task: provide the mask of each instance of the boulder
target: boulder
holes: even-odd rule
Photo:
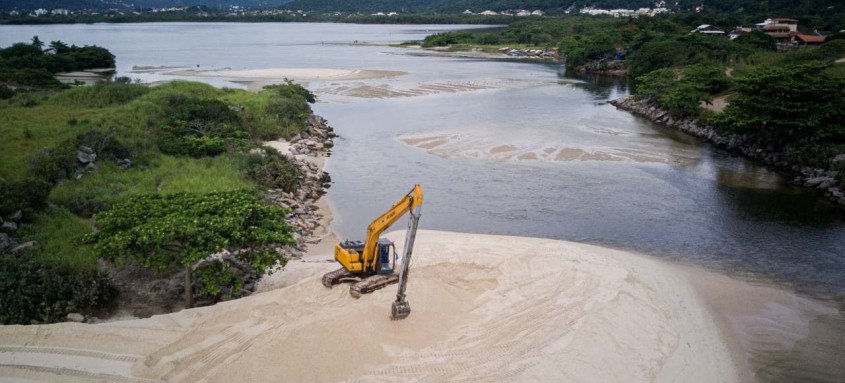
[[[132,165],[131,159],[125,158],[117,161],[117,165],[122,169],[127,169],[131,167]]]
[[[0,251],[2,251],[10,247],[14,246],[14,242],[10,236],[8,234],[4,233],[0,233]]]
[[[806,187],[815,187],[819,185],[828,181],[833,181],[831,178],[827,177],[815,177],[805,180],[804,185]]]
[[[88,153],[80,149],[77,153],[77,159],[80,163],[87,164],[95,162],[97,157],[95,153]]]
[[[7,232],[11,232],[17,230],[17,224],[13,222],[9,221],[7,221],[0,225],[0,230]]]
[[[68,322],[75,322],[80,323],[84,322],[85,318],[82,314],[78,313],[69,313],[66,318]]]

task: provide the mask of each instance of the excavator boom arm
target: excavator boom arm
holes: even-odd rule
[[[404,196],[388,210],[370,223],[367,230],[363,252],[364,271],[375,270],[377,257],[376,254],[378,240],[381,234],[407,212],[411,212],[422,205],[423,201],[423,194],[421,185],[416,184],[412,190]]]

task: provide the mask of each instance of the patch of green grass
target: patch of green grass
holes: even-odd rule
[[[254,188],[256,184],[248,179],[244,170],[245,160],[242,156],[232,155],[223,155],[215,158],[207,157],[200,158],[178,157],[163,155],[154,159],[146,169],[134,168],[123,170],[114,165],[108,165],[79,179],[65,182],[55,187],[50,194],[49,200],[78,214],[88,216],[108,208],[119,199],[143,193],[156,193],[169,194],[181,192],[202,193]]]
[[[92,109],[60,108],[47,104],[43,104],[32,107],[7,107],[0,110],[0,171],[0,177],[10,181],[23,179],[26,175],[29,161],[32,155],[54,146],[58,143],[89,130],[91,125],[89,121],[97,116],[97,111]]]
[[[35,215],[33,223],[21,226],[21,238],[25,241],[34,240],[38,242],[34,250],[27,252],[28,256],[37,257],[48,263],[73,271],[97,270],[96,256],[91,246],[83,244],[82,240],[85,235],[91,232],[91,226],[88,221],[75,215],[66,209],[62,208],[50,208]]]
[[[63,92],[54,97],[51,101],[69,107],[104,107],[119,104],[123,104],[150,92],[150,88],[144,85],[134,84],[98,84],[91,86],[74,88]]]

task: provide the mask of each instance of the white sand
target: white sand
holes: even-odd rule
[[[238,79],[258,79],[279,80],[288,79],[298,81],[305,81],[322,80],[331,81],[354,80],[384,78],[404,75],[408,72],[381,70],[355,69],[304,68],[271,68],[267,69],[239,70],[182,70],[169,72],[165,74],[180,76],[215,77]]]
[[[608,146],[571,146],[575,143],[561,141],[557,139],[547,139],[515,144],[510,139],[488,134],[484,135],[454,131],[403,134],[396,137],[402,143],[445,158],[471,159],[500,162],[542,161],[549,162],[581,162],[586,161],[652,163],[677,164],[690,162],[690,158],[695,158],[695,152],[674,146],[668,149],[664,146],[653,144],[636,144],[626,141],[632,133],[604,128],[590,130],[597,138],[601,137]],[[616,141],[615,146],[610,140]]]
[[[388,314],[396,286],[353,300],[344,286],[326,290],[316,275],[284,288],[213,306],[137,320],[96,325],[70,324],[0,327],[0,376],[13,381],[229,382],[382,381],[530,381],[637,382],[641,381],[734,382],[740,378],[718,326],[688,281],[671,266],[626,252],[575,243],[541,239],[419,231],[408,291],[412,314],[403,321],[389,321]],[[394,232],[387,236],[401,245],[404,232]]]

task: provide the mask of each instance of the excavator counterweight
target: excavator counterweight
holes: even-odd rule
[[[396,298],[392,305],[391,319],[402,319],[410,315],[410,307],[405,299],[408,271],[423,200],[422,187],[418,184],[388,210],[371,222],[367,229],[365,241],[346,241],[336,244],[334,254],[335,260],[343,266],[339,269],[325,274],[322,279],[323,285],[330,288],[338,283],[351,282],[350,293],[355,298],[398,282],[399,286]],[[406,233],[405,244],[401,261],[401,270],[396,274],[397,258],[394,243],[386,238],[380,238],[380,235],[406,213],[410,215],[408,231]]]

